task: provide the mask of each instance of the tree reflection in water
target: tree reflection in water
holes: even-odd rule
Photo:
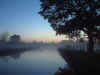
[[[9,51],[11,52],[8,51],[4,52],[0,52],[0,59],[4,60],[4,61],[8,62],[9,58],[15,59],[15,60],[19,59],[24,52],[33,51],[31,50],[19,50],[17,51],[11,51],[13,52]]]

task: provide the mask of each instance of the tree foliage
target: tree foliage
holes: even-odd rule
[[[4,33],[0,34],[0,41],[5,42],[7,42],[9,36],[9,32],[2,32]]]
[[[40,13],[44,18],[48,20],[48,21],[51,25],[53,29],[58,33],[56,34],[63,34],[72,36],[76,36],[80,34],[80,31],[84,31],[88,36],[92,36],[92,37],[94,36],[98,37],[99,35],[99,33],[100,31],[98,27],[100,26],[100,0],[40,0],[41,2],[41,9]]]

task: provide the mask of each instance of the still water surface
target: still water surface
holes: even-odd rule
[[[17,53],[13,55],[5,56],[0,56],[0,75],[54,75],[55,72],[57,72],[59,67],[63,67],[67,64],[65,62],[60,55],[56,48],[43,48],[39,49],[35,49],[33,50],[20,53]]]

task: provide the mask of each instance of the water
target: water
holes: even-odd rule
[[[63,67],[67,64],[65,62],[59,54],[59,52],[55,49],[57,48],[40,48],[42,49],[33,50],[24,52],[18,53],[11,55],[6,56],[8,55],[6,55],[0,56],[0,75],[54,75],[55,72],[57,72],[59,67]]]

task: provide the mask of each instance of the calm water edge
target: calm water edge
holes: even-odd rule
[[[54,75],[54,73],[58,71],[59,67],[63,67],[67,64],[65,62],[60,55],[56,48],[47,48],[49,47],[46,48],[34,49],[30,51],[23,52],[10,55],[6,55],[0,56],[0,75]]]

